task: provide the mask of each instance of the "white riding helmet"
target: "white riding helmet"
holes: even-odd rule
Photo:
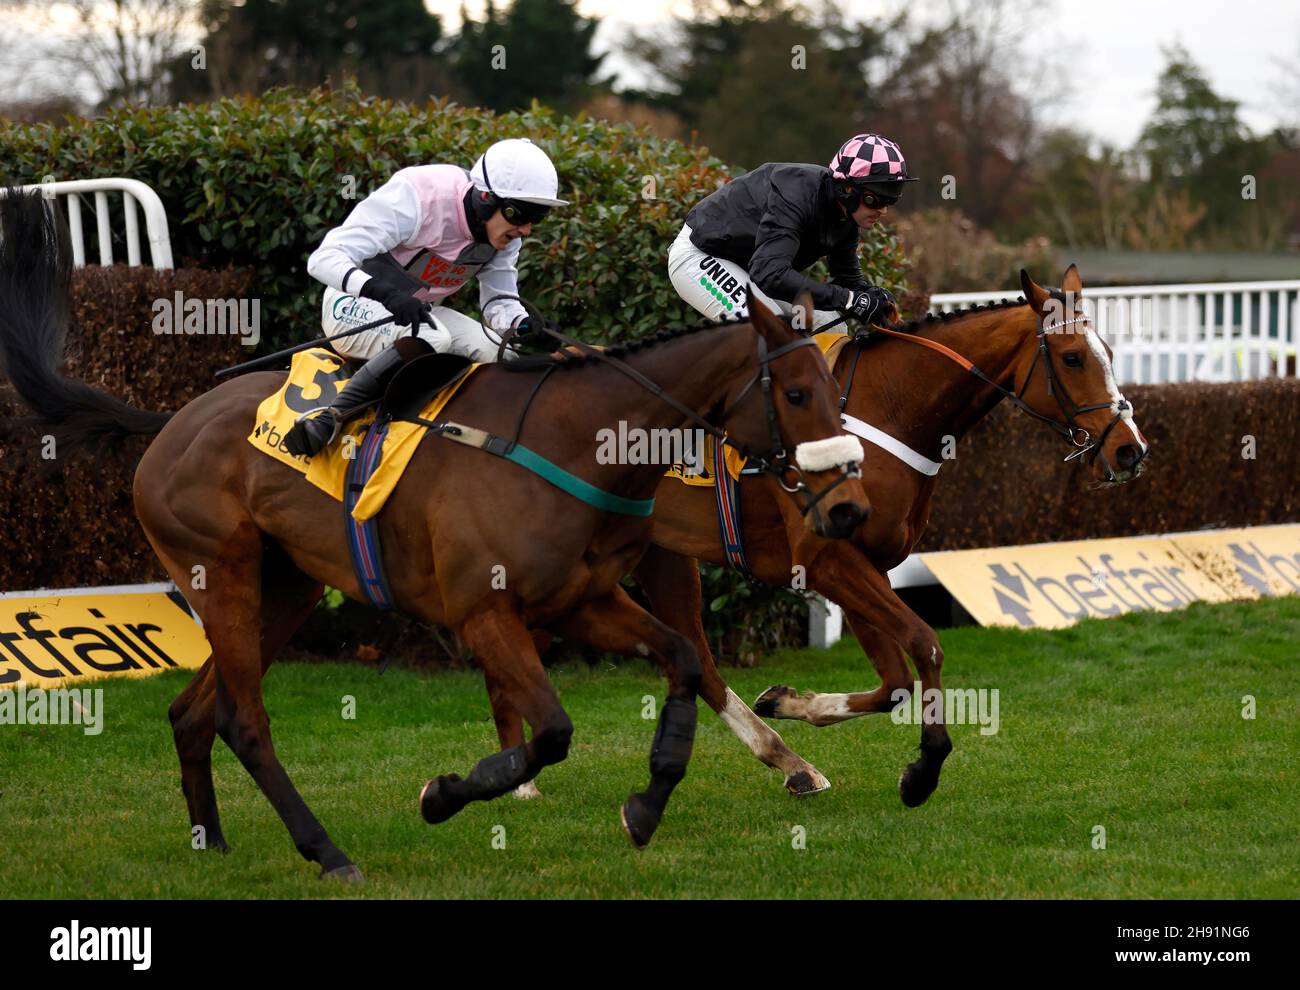
[[[477,189],[490,192],[500,200],[515,200],[547,206],[569,205],[568,201],[558,199],[558,177],[555,167],[545,152],[527,138],[501,140],[492,145],[476,161],[470,173],[474,185]]]

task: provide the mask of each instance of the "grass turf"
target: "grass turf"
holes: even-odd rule
[[[790,745],[830,777],[832,790],[803,800],[787,796],[778,773],[757,763],[703,703],[693,760],[649,849],[636,853],[621,832],[617,809],[629,790],[645,787],[654,723],[641,718],[646,694],[663,699],[663,681],[648,664],[551,669],[552,679],[576,727],[569,759],[538,777],[544,799],[472,804],[445,825],[427,827],[418,814],[416,798],[427,777],[468,768],[498,747],[480,676],[474,673],[375,672],[353,664],[275,665],[265,690],[279,756],[309,805],[368,878],[364,886],[321,883],[295,850],[272,808],[221,741],[214,747],[214,773],[230,855],[193,851],[165,709],[190,675],[180,671],[138,681],[104,680],[105,731],[92,738],[75,727],[0,725],[0,897],[523,897],[1201,898],[1296,897],[1300,857],[1297,773],[1300,732],[1300,598],[1283,598],[1085,622],[1060,632],[967,628],[944,632],[946,687],[999,689],[1000,732],[982,736],[976,724],[949,727],[955,745],[938,790],[922,808],[907,810],[897,797],[897,776],[915,754],[919,731],[878,715],[822,729],[795,722],[774,723]],[[772,682],[821,691],[867,690],[879,683],[853,640],[829,650],[777,652],[756,669],[724,671],[735,691],[748,700]],[[1244,695],[1256,698],[1256,718],[1242,718]],[[341,718],[345,695],[355,698],[356,718]],[[1105,828],[1106,849],[1094,849],[1094,827]],[[804,829],[805,848],[795,848],[796,825]]]

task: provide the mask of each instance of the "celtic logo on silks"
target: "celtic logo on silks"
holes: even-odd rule
[[[706,276],[700,276],[700,284],[708,290],[716,299],[723,304],[728,311],[734,310],[734,303],[708,280]]]

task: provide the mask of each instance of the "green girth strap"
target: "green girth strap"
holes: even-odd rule
[[[578,499],[601,510],[638,517],[648,517],[653,513],[654,499],[635,500],[622,497],[599,488],[583,480],[519,443],[510,444],[502,438],[478,429],[449,421],[435,423],[412,417],[412,421],[428,426],[430,430],[450,440],[480,449],[513,462],[537,475],[556,487]]]

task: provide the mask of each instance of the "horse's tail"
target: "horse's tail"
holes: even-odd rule
[[[171,415],[139,409],[81,382],[64,378],[58,369],[62,363],[70,300],[71,252],[61,215],[40,193],[9,189],[0,199],[0,370],[39,420],[55,428],[62,446],[105,450],[132,435],[153,435],[160,431]]]

